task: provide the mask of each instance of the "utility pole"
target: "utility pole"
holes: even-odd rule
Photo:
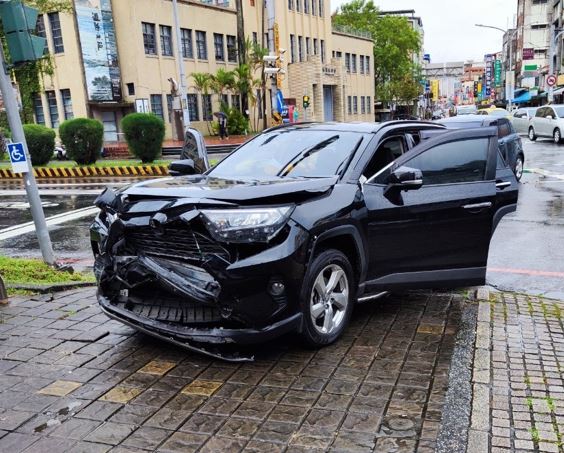
[[[30,167],[28,172],[23,173],[24,184],[39,244],[43,259],[48,265],[55,266],[55,258],[44,214],[40,197],[34,175],[33,171]],[[10,76],[7,67],[3,48],[0,45],[0,89],[2,93],[8,121],[14,142],[17,143],[22,143],[28,166],[31,161],[19,112],[18,104]]]
[[[266,0],[266,9],[268,21],[268,45],[269,53],[271,57],[275,57],[277,54],[277,50],[275,47],[275,43],[274,30],[276,19],[276,13],[275,0]],[[274,75],[271,79],[271,102],[272,114],[282,112],[277,112],[277,103],[276,99],[278,86],[277,85],[277,79]]]
[[[190,125],[189,109],[187,103],[187,95],[186,78],[184,68],[182,49],[181,45],[182,39],[179,20],[177,0],[172,0],[174,21],[176,36],[176,40],[174,52],[175,52],[179,75],[179,79],[178,93],[180,98],[182,113],[182,119],[184,134],[185,134]]]
[[[564,30],[555,28],[552,24],[550,29],[549,58],[549,75],[553,75],[556,76],[555,71],[554,64],[554,60],[556,49],[556,44],[559,38],[564,34]],[[548,87],[548,103],[552,103],[554,100],[554,85]]]

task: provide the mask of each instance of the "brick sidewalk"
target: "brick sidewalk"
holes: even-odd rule
[[[481,301],[479,307],[473,378],[473,403],[468,448],[469,453],[490,451],[494,453],[539,451],[544,452],[563,452],[564,418],[564,383],[562,373],[564,358],[564,328],[563,324],[564,302],[507,293],[492,293],[489,301]]]
[[[12,298],[11,305],[0,309],[0,452],[78,452],[201,451],[208,452],[277,451],[433,452],[445,395],[454,340],[464,300],[459,294],[408,293],[358,307],[345,337],[332,346],[316,351],[306,349],[288,337],[260,348],[255,363],[231,364],[194,354],[138,334],[103,315],[95,303],[93,288],[48,296]],[[531,370],[529,376],[536,387],[540,372]]]

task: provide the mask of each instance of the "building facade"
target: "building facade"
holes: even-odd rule
[[[74,117],[93,117],[103,122],[106,142],[117,141],[122,138],[120,122],[124,115],[134,111],[152,112],[165,120],[167,138],[181,138],[180,104],[174,95],[171,79],[178,79],[173,13],[171,0],[74,0],[74,12],[45,14],[38,19],[38,33],[46,36],[55,67],[53,75],[44,77],[43,90],[35,97],[35,116],[37,122],[55,128],[64,120]],[[280,47],[286,49],[284,67],[287,75],[279,78],[281,90],[287,105],[296,106],[301,121],[305,116],[301,103],[303,95],[310,95],[311,105],[307,112],[307,120],[373,121],[372,107],[374,99],[373,64],[373,45],[370,39],[354,34],[334,31],[331,23],[330,0],[275,0],[276,14]],[[187,77],[187,101],[192,125],[205,134],[209,133],[214,112],[220,108],[220,97],[209,90],[200,90],[191,73],[216,73],[219,69],[234,70],[239,65],[238,44],[238,20],[243,22],[244,36],[267,47],[268,26],[263,0],[241,2],[243,11],[237,11],[236,2],[227,0],[178,0],[181,40],[179,48]],[[266,91],[266,110],[259,84],[252,97],[248,111],[252,124],[260,127],[266,114],[270,125],[270,93]],[[221,97],[224,102],[235,108],[241,108],[241,97],[239,93],[226,90]],[[254,76],[260,80],[260,70]]]

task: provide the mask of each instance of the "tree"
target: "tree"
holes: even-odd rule
[[[420,92],[418,73],[419,69],[413,59],[413,55],[419,53],[421,49],[421,42],[419,34],[413,29],[405,17],[389,15],[380,15],[379,11],[372,0],[353,0],[342,6],[332,18],[335,25],[369,33],[374,42],[374,52],[373,65],[375,80],[376,99],[389,103],[400,101],[412,101]]]
[[[226,90],[232,89],[235,84],[235,75],[233,71],[228,71],[222,68],[219,68],[215,75],[211,75],[211,82],[210,82],[212,90],[217,94],[221,105],[222,101],[222,96]]]
[[[208,73],[199,72],[195,72],[190,75],[194,81],[194,85],[197,91],[201,94],[208,95],[212,84],[212,75]],[[209,121],[207,121],[208,134],[211,134],[211,131]]]

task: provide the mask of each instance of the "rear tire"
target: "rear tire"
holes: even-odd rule
[[[555,144],[560,144],[562,140],[561,132],[558,128],[554,130],[553,135],[553,140]]]
[[[513,171],[518,182],[519,181],[520,181],[522,177],[524,168],[524,157],[522,154],[518,154]]]
[[[332,343],[339,338],[347,326],[353,310],[353,304],[355,299],[356,287],[353,277],[353,269],[348,259],[342,252],[332,249],[321,251],[314,259],[306,274],[303,284],[300,299],[300,305],[304,320],[302,336],[304,341],[310,346],[319,347]]]
[[[528,131],[528,138],[532,141],[536,141],[537,137],[536,135],[533,127],[530,127]]]

